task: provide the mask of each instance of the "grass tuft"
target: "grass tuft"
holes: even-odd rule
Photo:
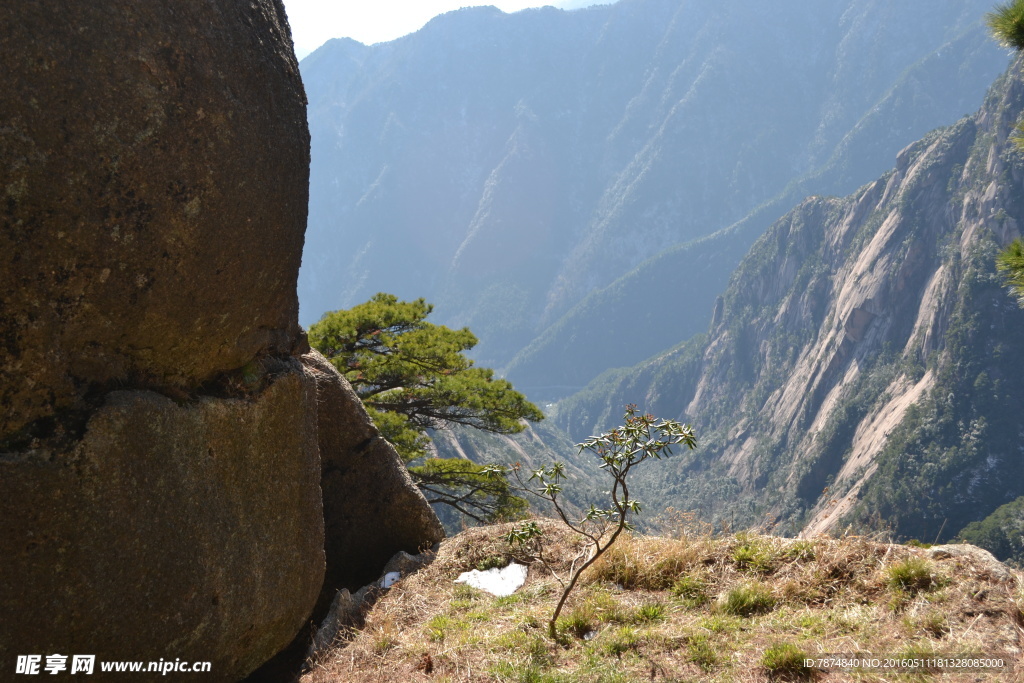
[[[666,609],[664,604],[652,602],[648,602],[641,605],[637,608],[632,616],[633,623],[640,624],[648,624],[663,621],[666,617]]]
[[[576,638],[581,639],[589,633],[596,630],[599,622],[596,614],[590,606],[585,605],[573,609],[568,615],[560,617],[556,625],[558,632],[570,635]]]
[[[766,542],[742,534],[740,544],[732,551],[732,559],[739,570],[763,574],[770,574],[775,568],[774,564],[775,558],[771,548]]]
[[[641,641],[640,636],[634,627],[626,626],[622,626],[617,629],[608,640],[604,643],[603,648],[606,652],[618,658],[624,653],[633,650],[637,649]]]
[[[805,665],[807,654],[801,649],[791,643],[775,643],[765,650],[761,658],[761,665],[768,672],[769,676],[802,679],[810,678],[814,671]]]
[[[790,544],[782,553],[785,558],[791,561],[798,562],[809,562],[816,559],[816,546],[814,542],[806,540],[799,540]]]
[[[705,671],[709,672],[715,668],[720,662],[720,658],[714,645],[707,635],[696,635],[688,639],[686,644],[688,661],[692,662]]]
[[[702,607],[712,600],[708,590],[708,581],[700,575],[690,574],[681,577],[673,584],[671,589],[672,593],[683,601],[684,606],[692,609]]]
[[[769,589],[760,583],[752,583],[735,587],[726,594],[723,601],[719,605],[720,611],[726,614],[744,617],[748,617],[769,612],[775,608],[777,602]]]
[[[509,565],[511,559],[505,556],[496,554],[485,557],[476,563],[475,568],[481,572],[496,568],[503,568]]]
[[[914,556],[893,565],[887,570],[889,588],[914,594],[920,591],[927,590],[937,587],[939,583],[931,565],[921,558]]]

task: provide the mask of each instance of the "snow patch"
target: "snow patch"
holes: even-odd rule
[[[499,597],[507,596],[512,594],[525,583],[528,570],[527,566],[512,562],[504,568],[494,568],[484,571],[474,570],[460,574],[454,583],[464,583],[470,586],[487,592]]]

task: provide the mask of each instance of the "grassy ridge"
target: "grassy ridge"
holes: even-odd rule
[[[513,549],[503,540],[504,526],[473,528],[445,541],[432,565],[396,584],[368,613],[364,629],[351,632],[301,680],[305,683],[344,681],[595,681],[926,680],[939,672],[894,673],[880,670],[845,672],[805,666],[804,659],[839,653],[916,658],[973,654],[1007,656],[1012,665],[1001,671],[942,673],[941,681],[1015,680],[1013,666],[1020,667],[1024,576],[997,563],[969,557],[948,556],[940,547],[924,549],[873,541],[865,538],[794,540],[753,533],[712,536],[684,519],[672,537],[629,537],[617,544],[589,570],[559,622],[560,643],[546,638],[544,626],[560,590],[552,572],[562,574],[582,550],[574,538],[551,520],[538,520],[545,530],[545,545],[532,551]],[[461,571],[513,561],[530,566],[527,585],[503,599],[453,582]]]

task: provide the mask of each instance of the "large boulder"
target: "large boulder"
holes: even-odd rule
[[[308,350],[298,325],[295,287],[305,228],[309,156],[304,97],[281,0],[132,1],[74,2],[37,0],[0,4],[0,52],[4,86],[0,93],[0,550],[0,680],[12,679],[17,655],[96,654],[99,660],[211,661],[211,681],[240,679],[289,642],[307,619],[322,585],[324,558],[314,381],[293,356]]]
[[[310,620],[289,646],[247,679],[249,683],[276,683],[293,680],[312,650],[319,651],[332,636],[314,630],[314,624],[331,623],[331,610],[337,611],[345,599],[338,594],[347,589],[358,596],[360,604],[368,591],[366,586],[381,576],[382,568],[398,553],[405,551],[413,553],[432,546],[445,537],[443,526],[413,481],[394,447],[382,437],[349,383],[322,354],[312,349],[300,359],[316,387],[316,420],[322,471],[320,480],[323,498],[324,544],[326,566],[323,583]],[[336,631],[339,625],[335,617],[332,628]]]
[[[321,481],[324,501],[326,572],[324,586],[315,615],[326,611],[339,588],[354,590],[375,580],[389,559],[400,551],[416,553],[442,540],[445,534],[443,527],[422,494],[412,481],[400,457],[392,445],[380,435],[351,386],[325,357],[314,350],[302,357],[303,363],[316,380],[318,403],[318,432],[323,473]]]
[[[62,414],[107,389],[131,386],[190,390],[263,354],[288,354],[298,334],[296,284],[307,211],[309,147],[304,95],[281,0],[178,2],[172,0],[81,2],[35,0],[0,3],[0,51],[4,86],[0,91],[0,400],[0,447],[21,447],[61,429]]]
[[[285,647],[304,625],[321,588],[324,566],[313,382],[293,360],[276,368],[269,387],[250,399],[201,398],[181,405],[150,391],[114,391],[88,421],[84,439],[60,453],[44,449],[0,456],[0,553],[0,670],[11,676],[17,655],[96,654],[98,660],[211,661],[211,680],[237,681]]]

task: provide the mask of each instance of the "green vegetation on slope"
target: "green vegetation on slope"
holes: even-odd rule
[[[957,535],[959,539],[990,551],[999,559],[1014,564],[1020,568],[1024,568],[1024,495],[1014,501],[1001,506],[983,520],[970,523]]]
[[[902,423],[892,431],[878,458],[878,470],[865,487],[855,515],[864,521],[872,517],[882,520],[900,536],[931,540],[937,536],[948,540],[960,528],[1020,494],[1019,487],[1024,481],[1024,459],[1020,455],[1021,406],[1024,402],[1024,384],[1020,380],[1020,341],[1024,339],[1024,319],[1006,310],[1012,305],[994,268],[997,244],[990,238],[958,259],[963,276],[945,335],[945,352],[930,355],[923,362],[936,375],[935,385],[926,397],[910,408]]]
[[[722,298],[709,333],[629,368],[607,372],[580,393],[559,403],[554,419],[574,437],[607,428],[614,406],[626,397],[651,412],[692,422],[703,438],[698,452],[657,468],[643,480],[657,506],[694,510],[718,524],[780,523],[780,532],[795,533],[810,521],[886,528],[904,537],[945,538],[1024,493],[1024,471],[1018,444],[1024,423],[1020,358],[1024,353],[1024,317],[1009,298],[995,269],[995,255],[1024,219],[1024,195],[1018,190],[1024,167],[1020,153],[1007,140],[1024,105],[1024,87],[1016,66],[993,87],[980,114],[929,135],[900,154],[896,169],[847,198],[810,198],[773,226],[744,258]],[[830,507],[843,501],[842,514],[830,517]]]
[[[913,681],[939,673],[921,666],[899,671],[881,667],[848,672],[805,664],[804,659],[839,653],[912,658],[982,654],[1009,662],[1000,669],[944,671],[942,681],[1013,680],[1018,642],[1016,621],[1024,604],[1020,574],[1000,582],[1005,569],[976,558],[943,555],[940,549],[927,550],[873,542],[864,538],[793,540],[752,533],[712,536],[681,527],[673,537],[625,536],[587,572],[558,622],[560,643],[545,636],[545,622],[561,590],[552,572],[566,572],[582,548],[575,537],[553,520],[537,519],[546,534],[542,555],[509,545],[503,538],[512,525],[474,528],[444,541],[433,564],[393,586],[366,615],[365,628],[350,633],[302,678],[303,683],[345,683],[444,680],[455,682],[638,683],[649,680],[740,682],[771,680],[868,681]],[[453,581],[462,572],[484,566],[501,567],[513,561],[529,565],[528,583],[508,597],[496,597]]]

